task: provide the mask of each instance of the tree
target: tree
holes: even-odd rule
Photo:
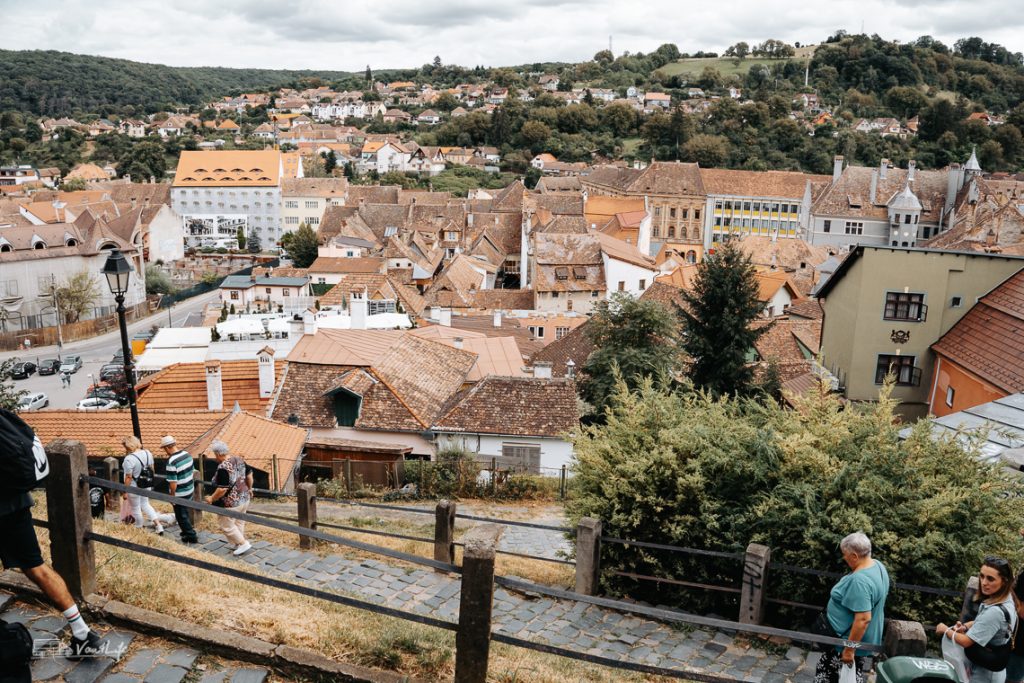
[[[86,182],[83,178],[70,178],[72,179],[65,180],[61,183],[60,188],[62,191],[71,192],[86,190],[88,186]]]
[[[262,244],[261,239],[256,232],[254,227],[250,227],[247,239],[247,245],[249,253],[256,254],[260,253],[262,250]]]
[[[728,48],[724,54],[727,56],[734,56],[741,60],[745,59],[750,53],[750,48],[748,43],[741,41]]]
[[[8,359],[0,362],[0,408],[12,411],[17,410],[21,398],[27,391],[16,389],[11,378],[11,374],[16,359]]]
[[[371,69],[367,64],[364,77],[366,82],[368,86],[372,85],[373,81],[373,77]]]
[[[601,301],[595,306],[593,316],[587,324],[586,333],[595,348],[583,365],[580,392],[583,399],[592,407],[594,415],[599,418],[603,415],[619,378],[631,389],[639,387],[646,378],[653,378],[658,386],[666,386],[672,381],[678,368],[677,333],[677,321],[670,310],[658,302],[638,299],[627,293],[615,293],[610,300]]]
[[[146,294],[169,294],[173,292],[174,288],[169,275],[166,271],[161,268],[147,264],[145,271]]]
[[[459,101],[453,94],[446,92],[441,94],[433,101],[432,106],[435,110],[446,112],[450,112],[459,106]]]
[[[964,577],[975,573],[980,556],[994,553],[1018,560],[1024,511],[1019,504],[1020,483],[999,473],[1000,464],[986,465],[975,443],[965,450],[957,439],[932,439],[928,420],[919,421],[904,441],[887,388],[876,405],[846,406],[827,392],[815,392],[791,410],[750,400],[718,399],[697,392],[662,392],[647,384],[631,394],[622,383],[614,397],[605,425],[586,427],[575,442],[573,493],[565,503],[571,527],[583,516],[601,519],[604,534],[621,538],[740,553],[753,541],[772,548],[772,557],[800,567],[846,571],[837,552],[839,539],[856,529],[867,533],[894,580],[961,591]],[[684,576],[691,581],[715,583],[733,566],[675,553],[638,552],[636,548],[610,544],[602,548],[602,589],[668,605],[683,596],[617,575],[615,571],[658,576]],[[885,613],[894,618],[933,621],[956,609],[950,602],[912,591],[892,591]],[[822,585],[782,571],[772,578],[772,593],[805,603],[822,596]],[[687,609],[700,613],[726,607],[717,594],[686,592]]]
[[[318,255],[318,239],[316,234],[309,225],[303,222],[296,231],[285,234],[281,241],[282,245],[288,252],[295,266],[299,268],[308,268],[316,259]]]
[[[333,172],[337,165],[337,157],[334,150],[329,150],[321,155],[324,161],[324,171],[328,176],[333,175]]]
[[[532,147],[546,141],[551,134],[551,130],[547,125],[542,122],[531,119],[524,123],[520,131],[520,135],[523,141],[527,146]]]
[[[714,167],[723,165],[728,156],[729,150],[729,144],[728,139],[722,136],[703,134],[699,134],[694,136],[682,146],[683,158],[688,161],[698,162],[703,167]]]
[[[238,249],[244,251],[246,247],[246,234],[243,226],[239,225],[236,231],[236,238]]]
[[[602,66],[606,66],[610,64],[614,61],[614,54],[609,50],[605,49],[598,52],[594,55],[593,60]]]
[[[119,159],[118,167],[120,176],[130,175],[133,182],[148,182],[151,177],[161,180],[166,172],[165,150],[162,144],[154,140],[144,140],[135,145]]]
[[[88,271],[83,270],[67,278],[62,285],[56,286],[57,306],[63,320],[68,323],[78,322],[82,316],[95,306],[100,298],[100,288],[96,277]],[[52,283],[45,296],[52,298],[54,285]]]
[[[690,378],[697,387],[716,395],[745,395],[752,390],[753,371],[747,361],[756,341],[766,332],[769,326],[752,329],[750,324],[761,315],[765,305],[759,300],[759,288],[755,269],[750,259],[733,243],[725,243],[698,266],[692,289],[683,292],[684,305],[676,307],[683,324],[682,347],[692,360]]]

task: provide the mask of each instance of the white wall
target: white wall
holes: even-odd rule
[[[656,270],[652,268],[646,268],[612,258],[603,253],[607,292],[608,297],[620,290],[617,284],[621,281],[625,283],[625,291],[631,294],[635,297],[639,297],[654,281]]]
[[[768,303],[765,308],[766,315],[771,316],[778,316],[783,314],[786,308],[791,304],[793,299],[787,288],[783,285],[776,293]]]
[[[269,187],[173,187],[171,193],[173,209],[184,218],[193,215],[207,216],[216,215],[246,215],[248,225],[262,239],[264,248],[271,246],[282,236],[281,213],[281,191],[279,185]]]
[[[542,476],[559,476],[560,468],[564,465],[571,465],[573,457],[573,443],[561,439],[544,437],[500,436],[496,435],[438,432],[438,447],[442,449],[447,446],[460,446],[479,459],[502,456],[502,444],[519,445],[539,445],[541,449],[540,467]]]
[[[148,243],[149,247],[148,256],[149,263],[159,260],[167,263],[184,257],[184,238],[182,234],[182,227],[181,217],[175,213],[171,207],[165,205],[157,213],[148,226]]]

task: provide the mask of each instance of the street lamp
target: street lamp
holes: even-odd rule
[[[132,365],[132,356],[127,334],[126,311],[124,304],[125,295],[128,290],[130,277],[133,270],[131,265],[119,249],[114,249],[110,253],[101,272],[106,277],[108,285],[117,305],[118,320],[121,338],[125,377],[128,387],[128,399],[134,435],[141,440],[141,432],[136,401],[135,377]]]

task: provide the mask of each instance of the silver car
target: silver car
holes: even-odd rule
[[[63,359],[59,369],[60,373],[68,372],[69,373],[76,373],[81,368],[83,363],[81,355],[66,355]]]
[[[47,394],[40,392],[35,392],[24,395],[20,398],[18,408],[20,411],[41,409],[48,406],[49,402]]]

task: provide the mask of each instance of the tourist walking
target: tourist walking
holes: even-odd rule
[[[237,512],[243,513],[247,511],[251,498],[252,475],[251,470],[240,456],[230,455],[228,447],[223,441],[217,440],[210,446],[218,463],[213,479],[214,492],[205,498],[207,503]],[[249,551],[252,546],[244,537],[245,521],[225,516],[218,516],[218,524],[220,529],[230,543],[236,546],[232,555],[239,556]]]
[[[881,562],[872,558],[871,542],[866,535],[856,531],[840,541],[840,551],[851,572],[840,579],[832,589],[826,610],[827,620],[836,637],[865,644],[881,645],[884,625],[884,607],[890,585],[888,572]],[[838,683],[842,666],[855,666],[857,683],[864,683],[864,658],[871,655],[870,651],[828,646],[819,661],[815,675],[815,683]]]
[[[143,448],[139,439],[133,435],[122,440],[126,454],[122,462],[123,480],[124,485],[147,491],[153,491],[155,469],[155,461],[151,452]],[[122,498],[127,500],[136,527],[143,527],[145,519],[152,521],[156,534],[163,535],[164,525],[173,523],[174,517],[171,515],[158,513],[152,506],[148,497],[132,493],[123,493]]]
[[[51,603],[61,610],[72,632],[68,658],[77,659],[99,655],[106,645],[87,625],[62,578],[43,559],[33,524],[31,511],[34,501],[29,491],[36,482],[19,481],[12,473],[24,469],[34,472],[39,479],[49,474],[48,459],[41,443],[30,427],[15,414],[5,410],[0,410],[0,457],[7,461],[0,470],[3,474],[3,481],[0,485],[0,562],[4,569],[18,569],[42,590]],[[19,464],[16,471],[14,463],[26,463],[27,468]]]
[[[170,494],[178,498],[191,499],[194,493],[194,469],[193,458],[186,450],[177,448],[176,440],[173,436],[167,435],[161,441],[161,446],[168,457],[165,472]],[[187,544],[193,544],[198,542],[198,537],[192,524],[189,508],[181,505],[173,505],[174,515],[179,526],[181,541]]]
[[[71,374],[67,371],[63,371],[60,376],[62,384],[62,388],[69,388],[71,385]]]
[[[979,588],[976,598],[978,610],[976,618],[965,623],[958,622],[951,626],[941,623],[936,626],[936,632],[940,637],[949,638],[965,649],[971,683],[1004,683],[1007,678],[1007,667],[1013,645],[1012,638],[1018,619],[1018,604],[1014,589],[1014,576],[1008,560],[1000,557],[990,556],[985,558],[979,571]]]

